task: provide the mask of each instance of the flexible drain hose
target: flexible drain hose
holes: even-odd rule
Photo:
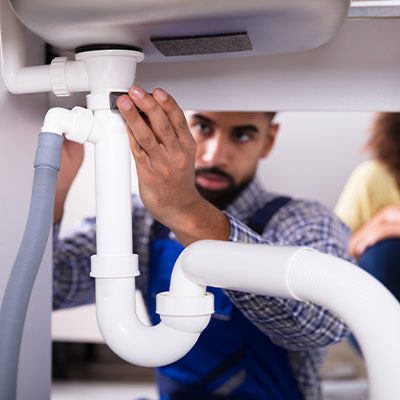
[[[16,394],[19,353],[25,319],[33,285],[40,265],[47,242],[52,221],[57,176],[60,164],[61,150],[63,139],[60,135],[53,133],[40,133],[39,142],[34,165],[35,170],[34,175],[32,194],[28,218],[22,241],[12,270],[8,281],[0,311],[0,400],[15,400]]]

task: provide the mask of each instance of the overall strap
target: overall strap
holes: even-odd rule
[[[279,210],[281,208],[289,202],[292,198],[285,196],[280,196],[268,202],[259,210],[252,216],[246,225],[261,236],[265,228],[271,219]]]

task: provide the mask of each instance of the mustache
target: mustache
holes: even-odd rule
[[[231,186],[235,186],[235,183],[232,176],[227,173],[216,167],[211,167],[209,168],[200,168],[195,171],[195,176],[201,175],[204,174],[211,174],[219,176],[224,178],[228,180],[228,181]]]

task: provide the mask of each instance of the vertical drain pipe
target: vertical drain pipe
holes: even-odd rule
[[[208,323],[213,309],[213,296],[205,293],[205,287],[194,285],[199,288],[193,295],[178,298],[165,295],[162,310],[161,323],[151,327],[143,325],[136,315],[135,300],[135,277],[139,274],[137,255],[133,254],[131,194],[130,185],[130,165],[131,155],[125,122],[119,112],[110,110],[110,92],[127,92],[134,82],[136,63],[143,59],[143,54],[135,50],[118,49],[98,50],[94,47],[77,53],[76,59],[84,63],[88,74],[90,93],[87,97],[88,108],[94,112],[93,128],[88,140],[95,144],[96,188],[96,228],[97,254],[92,257],[91,276],[96,278],[96,309],[99,328],[107,344],[118,355],[129,362],[144,366],[154,366],[165,365],[177,360],[186,354],[196,342],[200,333]]]

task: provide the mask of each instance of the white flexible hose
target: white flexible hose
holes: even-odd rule
[[[370,383],[370,400],[400,400],[400,370],[398,363],[400,356],[400,304],[392,294],[376,279],[358,267],[344,260],[301,247],[274,246],[214,241],[199,241],[190,246],[183,252],[178,260],[181,265],[177,272],[182,271],[186,278],[199,284],[214,286],[227,289],[244,291],[262,295],[272,295],[312,302],[325,307],[343,318],[355,334],[364,354]],[[173,272],[172,282],[176,279]]]

